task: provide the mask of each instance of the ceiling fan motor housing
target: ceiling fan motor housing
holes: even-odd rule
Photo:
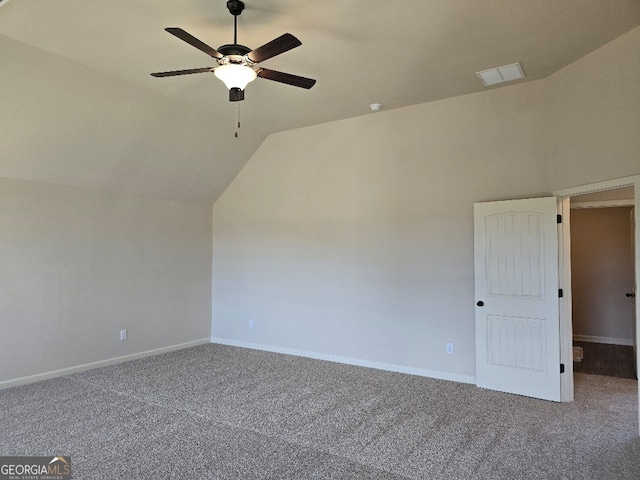
[[[251,49],[243,45],[235,44],[227,44],[221,46],[217,49],[222,55],[227,57],[232,56],[238,56],[242,57],[252,51]]]

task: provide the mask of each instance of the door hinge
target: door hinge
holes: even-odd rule
[[[561,374],[565,372],[565,366],[562,362],[560,365],[560,372]]]
[[[562,223],[562,216],[561,214],[557,214],[557,223],[560,224]]]
[[[558,291],[559,298],[563,298],[564,294],[563,290],[561,287]]]

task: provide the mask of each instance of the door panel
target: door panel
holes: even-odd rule
[[[494,315],[487,315],[487,363],[492,366],[502,366],[541,372],[545,372],[545,357],[546,345],[544,332],[546,327],[544,319],[500,316]]]
[[[557,202],[555,197],[482,203],[474,205],[475,231],[474,247],[476,298],[476,370],[477,386],[550,400],[560,401],[560,363],[559,330]]]

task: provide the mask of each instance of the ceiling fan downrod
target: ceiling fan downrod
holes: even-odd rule
[[[234,17],[234,44],[237,44],[237,17],[241,14],[245,7],[244,3],[240,0],[228,0],[226,5],[229,11]]]

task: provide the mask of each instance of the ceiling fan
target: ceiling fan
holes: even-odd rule
[[[244,90],[247,84],[258,77],[302,88],[309,89],[315,84],[317,80],[256,66],[261,62],[297,47],[302,44],[293,34],[287,33],[253,50],[237,43],[237,17],[243,12],[245,5],[241,0],[228,0],[226,6],[234,18],[234,39],[233,44],[226,44],[221,46],[216,50],[180,28],[172,27],[164,28],[168,32],[214,58],[218,66],[163,72],[150,73],[155,77],[164,77],[207,72],[213,72],[219,79],[223,81],[229,90],[229,101],[235,102],[244,100]]]

